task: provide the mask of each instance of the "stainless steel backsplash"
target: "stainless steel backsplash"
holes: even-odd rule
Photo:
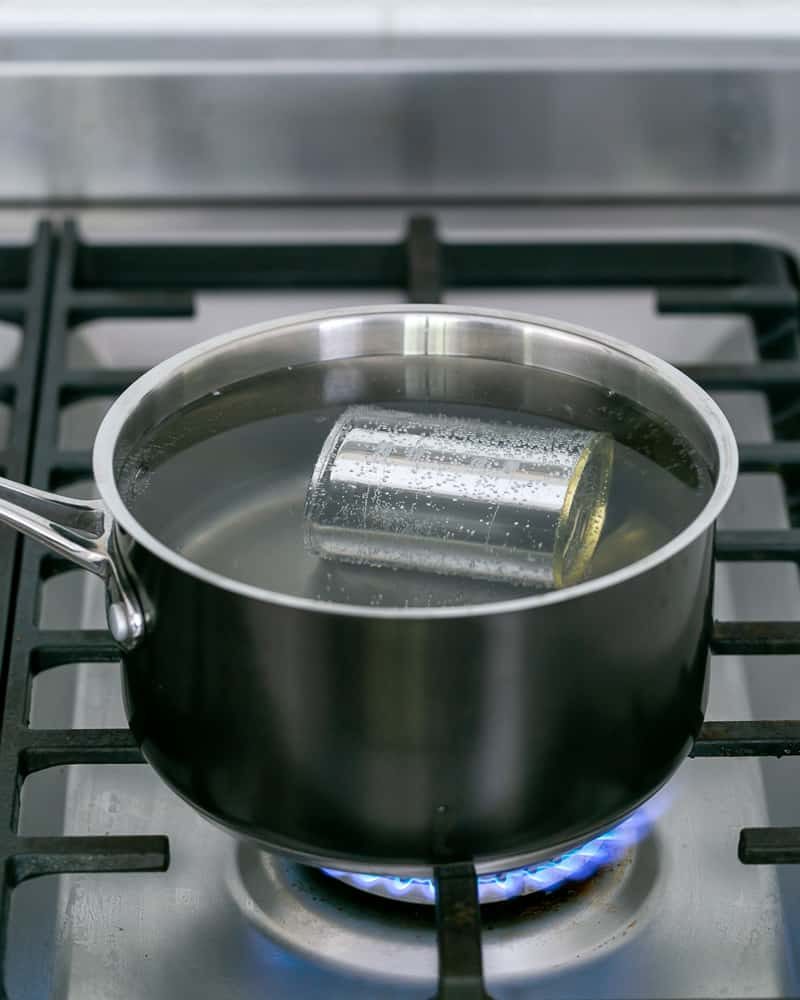
[[[67,40],[5,37],[0,48],[0,133],[4,137],[0,169],[0,200],[299,199],[701,198],[794,196],[800,193],[800,42],[642,40],[422,39],[386,42],[351,39],[182,39],[97,36]]]

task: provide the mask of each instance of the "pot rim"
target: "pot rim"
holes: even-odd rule
[[[165,359],[138,378],[113,402],[97,433],[93,450],[93,472],[98,491],[115,523],[143,547],[173,567],[197,579],[243,597],[298,610],[362,618],[400,620],[460,619],[527,611],[586,597],[643,575],[683,551],[712,526],[724,508],[734,488],[738,473],[738,452],[734,434],[721,409],[700,386],[669,363],[622,340],[573,324],[516,312],[482,308],[408,304],[343,308],[315,311],[248,326],[213,337]],[[346,604],[294,596],[248,584],[209,570],[176,552],[145,529],[127,507],[117,487],[114,471],[114,456],[117,440],[126,422],[146,396],[189,363],[218,348],[255,336],[276,336],[290,327],[333,319],[400,314],[446,314],[456,318],[477,317],[518,324],[539,326],[583,339],[630,358],[668,384],[694,410],[712,436],[719,463],[714,488],[704,508],[689,525],[653,553],[601,577],[545,593],[480,604],[431,608],[386,608]]]

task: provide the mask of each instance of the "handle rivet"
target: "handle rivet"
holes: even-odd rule
[[[130,619],[123,604],[119,602],[110,603],[107,610],[107,619],[110,632],[116,642],[123,645],[129,642],[133,637],[133,632]]]

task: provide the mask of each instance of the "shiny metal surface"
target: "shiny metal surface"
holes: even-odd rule
[[[77,500],[48,493],[0,477],[0,523],[13,528],[42,543],[55,553],[98,576],[106,583],[108,623],[114,639],[125,649],[132,648],[144,635],[145,617],[133,589],[123,562],[116,554],[111,520],[102,502]]]
[[[115,200],[374,198],[440,199],[711,197],[787,197],[800,193],[795,164],[800,154],[800,132],[793,106],[800,76],[800,42],[776,28],[773,38],[680,37],[680,16],[671,38],[548,37],[512,32],[504,37],[395,34],[305,39],[274,32],[233,37],[220,30],[213,41],[186,31],[151,37],[146,32],[52,37],[9,33],[0,43],[5,59],[0,76],[0,126],[7,143],[0,175],[1,199]]]
[[[124,657],[124,690],[130,725],[150,763],[170,785],[203,812],[233,830],[306,861],[346,870],[429,875],[436,855],[473,856],[480,871],[513,867],[563,852],[620,820],[665,782],[690,748],[702,721],[707,679],[713,529],[709,527],[676,554],[648,569],[575,598],[537,605],[540,597],[487,605],[462,609],[462,615],[347,607],[346,612],[250,597],[188,574],[137,543],[131,551],[132,574],[157,611],[142,643]],[[596,623],[614,621],[624,610],[626,630],[598,630]]]
[[[228,885],[235,844],[167,790],[149,768],[81,767],[28,780],[23,801],[23,831],[80,834],[169,833],[173,847],[171,871],[160,875],[75,876],[31,882],[14,893],[7,985],[13,1000],[36,1000],[52,994],[67,1000],[103,1000],[141,996],[159,1000],[190,993],[199,1000],[244,1000],[263,995],[273,1000],[368,1000],[378,994],[400,1000],[422,1000],[432,993],[434,979],[411,985],[403,950],[385,946],[386,966],[367,976],[290,951],[251,927],[256,914],[243,918]],[[796,821],[795,773],[788,762],[689,761],[669,784],[674,803],[658,823],[659,877],[652,920],[635,913],[584,962],[545,969],[550,951],[537,945],[550,919],[531,918],[515,946],[500,950],[488,987],[501,1000],[590,996],[605,1000],[743,995],[774,998],[796,995],[792,923],[800,897],[790,868],[741,867],[735,855],[739,827]],[[518,292],[471,289],[455,293],[461,302],[492,303],[617,330],[622,337],[681,362],[754,360],[753,334],[742,317],[655,317],[648,293]],[[483,213],[443,212],[447,225],[480,233],[488,226],[551,236],[569,229],[587,236],[645,234],[746,232],[790,245],[790,212],[718,210],[553,210],[501,212],[492,221]],[[82,325],[75,333],[75,363],[112,367],[154,363],[192,339],[200,340],[227,326],[299,310],[305,299],[286,295],[214,297],[200,294],[196,320],[171,323],[123,320]],[[377,212],[373,219],[348,209],[337,212],[220,213],[89,213],[84,223],[97,234],[123,231],[170,238],[175,232],[248,231],[310,233],[313,219],[329,233],[333,226],[401,229],[392,211]],[[778,717],[795,693],[797,658],[721,658],[714,662],[709,709],[711,718]],[[115,665],[48,671],[34,687],[34,717],[37,725],[124,726]],[[721,564],[717,574],[715,613],[719,618],[792,617],[800,597],[794,566]],[[722,519],[725,528],[786,527],[785,498],[776,476],[743,477]],[[104,627],[102,592],[82,589],[69,574],[48,581],[49,627]],[[742,440],[767,440],[770,427],[761,395],[754,393],[719,398]],[[552,948],[569,954],[570,922],[554,915]],[[86,448],[94,433],[91,424],[64,446]],[[368,963],[370,937],[350,939]],[[497,981],[505,966],[518,968],[519,979]],[[612,918],[611,910],[593,910],[599,923]],[[320,948],[336,947],[326,935],[317,941]],[[351,301],[362,302],[365,292],[356,290]]]
[[[447,379],[445,363],[431,386],[417,387],[411,379],[400,389],[408,398],[458,403],[462,392],[480,387],[484,405],[540,411],[541,397],[522,381],[511,396],[504,371],[491,363],[496,361],[518,366],[517,371],[551,371],[574,377],[575,407],[582,405],[578,381],[600,388],[607,397],[617,394],[660,416],[688,440],[712,473],[715,484],[709,501],[694,521],[657,551],[598,580],[583,581],[569,589],[471,607],[469,611],[498,613],[555,604],[566,598],[586,596],[656,568],[708,533],[725,504],[737,479],[737,445],[727,420],[714,402],[695,382],[657,357],[609,335],[573,325],[522,314],[473,307],[459,311],[435,304],[337,309],[284,318],[227,333],[176,354],[144,374],[115,401],[98,430],[93,453],[94,478],[117,528],[155,556],[200,581],[255,600],[263,599],[294,609],[392,619],[463,617],[465,608],[366,608],[309,599],[262,588],[216,573],[190,560],[155,537],[131,513],[117,478],[151,428],[169,415],[238,381],[280,368],[360,357],[432,358],[444,363],[450,357],[486,362],[462,384]],[[352,388],[333,382],[326,394],[326,402],[363,402]]]
[[[623,818],[665,782],[690,748],[702,722],[706,693],[714,524],[736,482],[736,446],[732,431],[718,407],[695,383],[657,358],[605,335],[514,314],[430,306],[405,306],[324,312],[246,328],[186,350],[141,376],[111,407],[98,432],[94,453],[95,478],[142,605],[151,610],[143,637],[124,656],[124,690],[130,725],[148,760],[168,783],[207,816],[236,832],[303,859],[346,870],[427,874],[441,858],[472,858],[480,871],[508,868],[564,852]],[[629,566],[563,590],[466,607],[389,609],[336,604],[265,590],[212,572],[171,549],[147,531],[126,506],[116,479],[150,428],[188,403],[260,373],[314,361],[377,355],[464,357],[483,362],[465,380],[487,405],[510,406],[508,378],[497,381],[495,361],[571,374],[656,412],[686,436],[714,474],[714,490],[699,517],[662,548]],[[424,399],[459,401],[457,380],[444,379],[425,388]],[[625,632],[597,627],[625,614]]]
[[[327,559],[365,565],[411,569],[466,578],[496,580],[518,586],[549,589],[580,581],[588,568],[604,524],[613,458],[613,437],[569,428],[535,428],[361,406],[347,408],[332,428],[319,455],[308,487],[304,515],[306,547]]]

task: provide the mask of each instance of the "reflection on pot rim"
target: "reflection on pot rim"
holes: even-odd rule
[[[724,507],[734,487],[738,470],[737,449],[733,432],[717,404],[698,385],[667,362],[618,339],[568,323],[516,313],[476,308],[456,309],[445,306],[405,305],[328,310],[258,324],[222,335],[171,357],[140,377],[117,399],[98,430],[93,457],[94,478],[117,528],[174,568],[210,585],[247,598],[298,610],[343,617],[401,620],[441,620],[521,612],[587,596],[639,576],[671,559],[709,529]],[[115,454],[120,441],[133,438],[182,405],[260,370],[378,354],[460,356],[534,366],[590,379],[600,365],[609,385],[611,378],[637,388],[632,399],[673,421],[676,409],[691,439],[701,434],[713,452],[716,480],[711,497],[699,517],[661,548],[633,564],[598,579],[589,579],[568,588],[498,602],[461,607],[413,608],[364,607],[297,597],[247,584],[206,569],[161,542],[138,522],[121,497],[115,475]],[[322,325],[336,320],[336,328],[323,336]],[[436,322],[433,336],[427,322],[435,317]],[[405,328],[413,317],[414,336]]]

